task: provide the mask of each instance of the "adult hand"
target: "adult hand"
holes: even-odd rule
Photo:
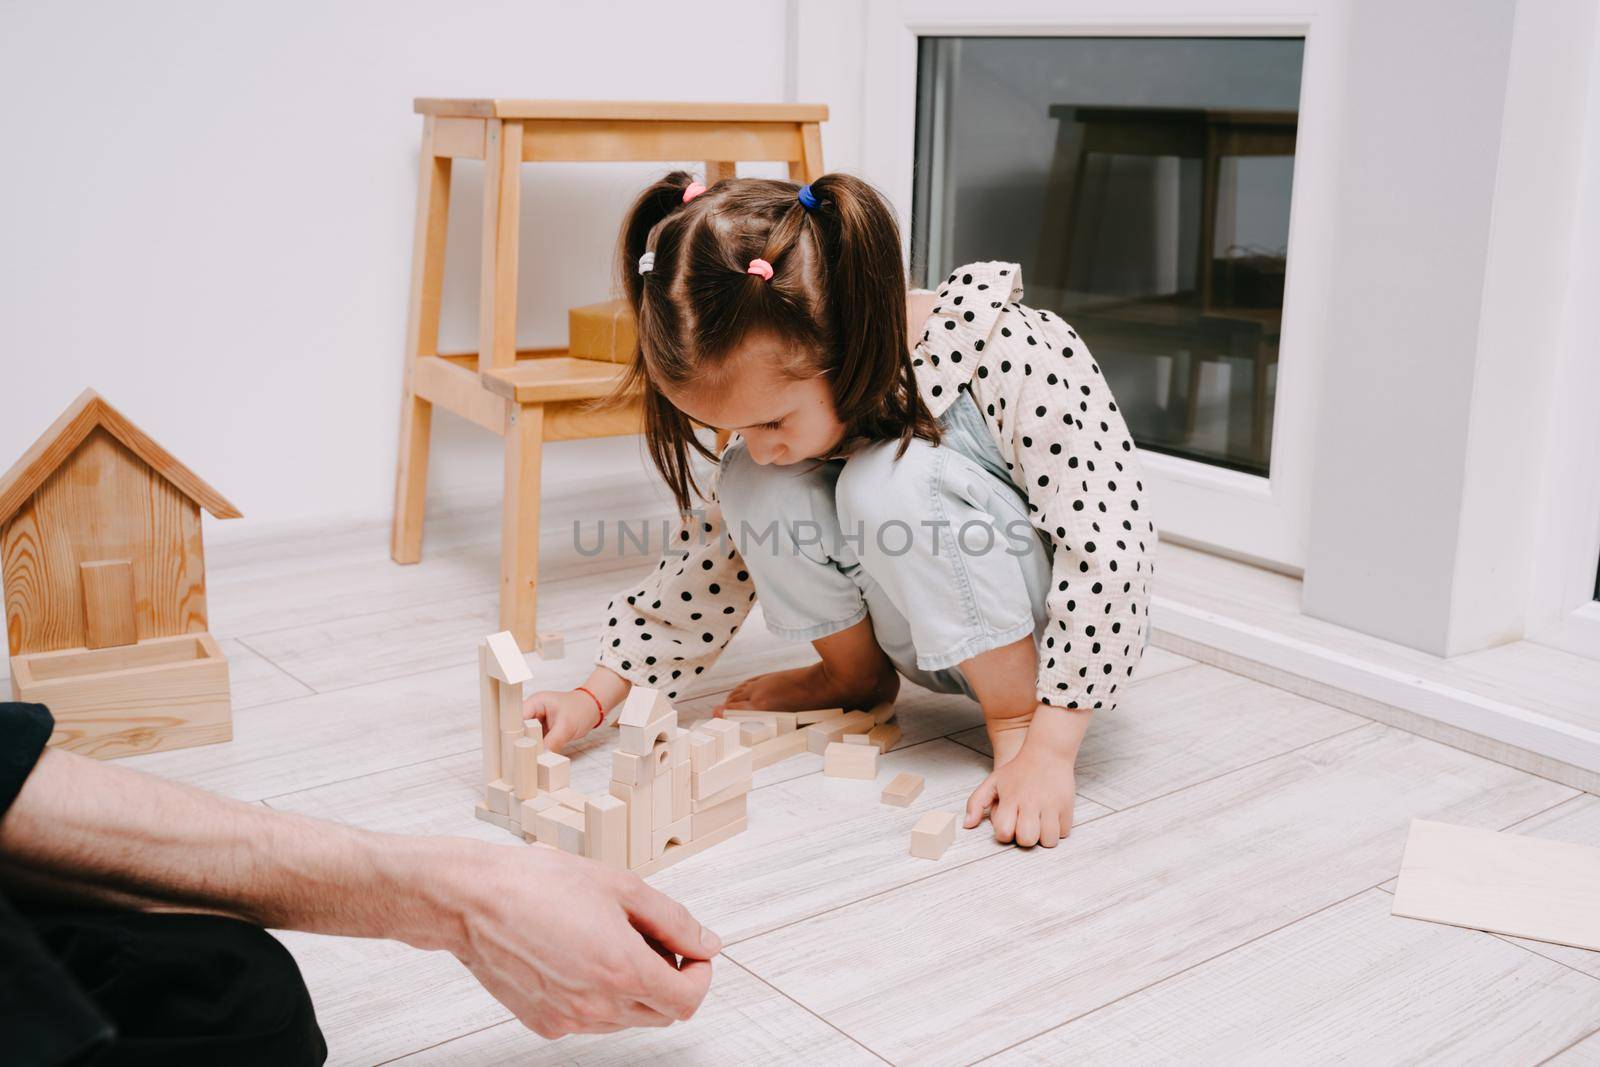
[[[465,863],[451,864],[450,883],[461,900],[450,909],[460,917],[461,935],[453,951],[491,994],[541,1037],[552,1038],[568,1033],[603,1033],[636,1026],[662,1026],[691,1017],[708,991],[712,972],[710,958],[722,950],[719,938],[699,924],[682,905],[648,886],[639,876],[543,846],[525,847],[485,845]]]

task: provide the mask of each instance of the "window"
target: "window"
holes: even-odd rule
[[[912,250],[913,276],[931,287],[953,266],[970,260],[1005,259],[1022,263],[1026,303],[1061,313],[1084,338],[1108,378],[1139,447],[1256,474],[1268,474],[1304,39],[1300,38],[922,37],[919,46]]]

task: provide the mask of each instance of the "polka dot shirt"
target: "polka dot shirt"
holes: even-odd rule
[[[1088,347],[1059,315],[1025,306],[1020,264],[984,260],[959,267],[945,280],[912,357],[922,396],[937,417],[967,389],[975,399],[1013,480],[1026,497],[1030,520],[1052,547],[1052,584],[1046,600],[1047,625],[1040,643],[1036,696],[1045,705],[1105,710],[1114,709],[1142,654],[1157,540],[1138,453],[1114,397]],[[681,521],[672,547],[645,582],[612,598],[596,661],[635,683],[658,687],[674,699],[712,664],[742,623],[755,599],[755,589],[720,516],[713,483],[707,507]]]

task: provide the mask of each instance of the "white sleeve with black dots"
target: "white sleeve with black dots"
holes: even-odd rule
[[[1051,587],[1046,597],[1047,627],[1040,641],[1036,696],[1042,703],[1059,707],[1107,710],[1114,708],[1143,652],[1157,535],[1148,510],[1139,453],[1098,364],[1076,332],[1057,315],[1012,302],[999,317],[984,365],[971,385],[1016,480],[1026,495],[1031,523],[1053,544]]]
[[[670,700],[678,698],[695,678],[708,670],[745,620],[755,597],[754,585],[725,526],[714,494],[706,507],[682,517],[654,571],[639,585],[619,592],[608,604],[596,662],[636,684],[662,689]]]

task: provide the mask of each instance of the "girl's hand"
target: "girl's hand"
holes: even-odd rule
[[[1075,795],[1075,760],[1090,715],[1079,711],[1042,706],[1036,709],[1020,746],[1016,736],[1023,731],[996,729],[992,723],[990,732],[995,754],[995,769],[969,798],[964,826],[968,829],[977,827],[987,813],[997,841],[1030,847],[1036,844],[1049,848],[1071,832]]]
[[[544,743],[548,751],[559,753],[571,742],[585,735],[599,723],[600,717],[595,701],[587,693],[576,691],[539,691],[526,698],[523,707],[523,719],[537,719],[543,723]]]
[[[1071,831],[1075,794],[1075,773],[1072,759],[1033,753],[1026,744],[1015,758],[992,772],[969,799],[964,827],[970,829],[978,826],[987,813],[997,840],[1003,843],[1014,841],[1019,846],[1030,847],[1037,844],[1050,849]]]

